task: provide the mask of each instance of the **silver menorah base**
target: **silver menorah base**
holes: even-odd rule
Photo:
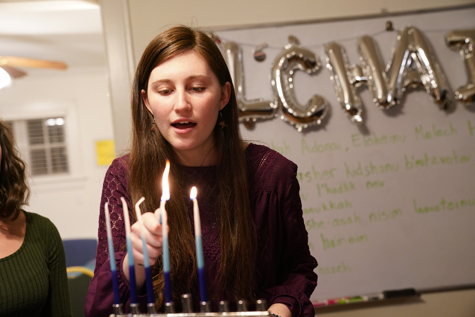
[[[154,304],[147,304],[147,313],[139,313],[138,304],[131,304],[130,309],[131,313],[125,314],[123,312],[122,305],[113,305],[113,314],[110,314],[109,317],[264,317],[272,315],[266,310],[266,301],[262,299],[257,300],[256,305],[256,310],[248,310],[248,302],[244,300],[239,300],[237,304],[238,311],[233,312],[229,311],[229,306],[227,301],[221,301],[219,304],[219,312],[211,312],[209,302],[201,302],[200,305],[201,312],[192,312],[191,295],[189,294],[183,294],[181,297],[183,309],[183,312],[175,312],[175,310],[173,302],[165,303],[165,313],[156,313],[156,309]]]
[[[217,312],[195,313],[179,313],[157,314],[124,314],[118,315],[112,314],[108,317],[222,317],[265,317],[270,315],[267,311],[244,311],[242,312]]]

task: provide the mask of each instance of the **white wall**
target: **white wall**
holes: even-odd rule
[[[257,0],[218,1],[212,0],[202,0],[198,2],[189,0],[167,2],[166,7],[162,1],[151,0],[133,1],[127,0],[129,7],[131,28],[135,59],[138,61],[145,47],[151,39],[161,31],[172,25],[183,24],[201,27],[223,28],[290,23],[299,23],[311,21],[320,21],[330,19],[351,18],[378,15],[398,14],[402,12],[438,9],[475,3],[475,0],[363,0],[359,1],[345,0]]]
[[[12,119],[24,117],[38,112],[51,113],[55,112],[54,108],[60,108],[72,119],[66,122],[74,127],[68,137],[72,162],[75,168],[73,175],[66,177],[37,177],[30,179],[31,193],[30,204],[25,209],[46,216],[54,222],[63,238],[77,238],[81,237],[96,238],[101,189],[106,167],[97,166],[95,141],[113,138],[111,111],[108,91],[107,72],[106,67],[94,68],[70,69],[64,72],[58,71],[42,71],[40,76],[38,72],[30,71],[28,76],[15,80],[12,86],[0,91],[0,115],[5,119]]]

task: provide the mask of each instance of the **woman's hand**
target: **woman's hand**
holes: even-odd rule
[[[269,313],[282,317],[292,317],[291,311],[289,309],[285,304],[280,303],[276,303],[272,305],[271,305],[268,310]]]
[[[157,261],[158,257],[162,254],[162,245],[163,241],[162,230],[162,226],[159,222],[156,214],[149,212],[145,212],[142,216],[143,229],[149,258],[150,265],[154,265]],[[143,244],[141,236],[141,231],[140,224],[137,220],[131,227],[131,231],[130,238],[131,238],[134,261],[137,287],[142,287],[145,283],[144,255],[143,252]],[[122,268],[127,281],[129,281],[129,272],[128,261],[129,253],[124,257]]]
[[[162,227],[154,213],[147,212],[142,215],[143,228],[149,259],[150,265],[154,265],[162,252],[162,245],[163,241],[162,232]],[[133,250],[133,254],[135,263],[143,266],[144,262],[143,248],[143,244],[141,236],[141,231],[140,224],[137,220],[131,227],[131,238]]]

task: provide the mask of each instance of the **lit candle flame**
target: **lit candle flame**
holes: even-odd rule
[[[197,190],[196,186],[193,186],[190,193],[190,199],[192,200],[196,199],[197,195]]]
[[[168,160],[166,162],[166,166],[163,174],[162,181],[162,195],[161,199],[162,201],[166,201],[170,199],[170,193],[168,181],[168,177],[170,168],[170,164]]]

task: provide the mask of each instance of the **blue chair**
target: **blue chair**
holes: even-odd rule
[[[73,317],[85,317],[85,311],[86,295],[88,290],[89,284],[93,276],[93,271],[86,267],[76,266],[67,268],[68,281],[70,293],[72,313],[73,313]]]
[[[67,239],[63,241],[65,253],[68,279],[71,298],[71,305],[73,313],[73,317],[83,317],[86,297],[90,281],[93,276],[93,272],[95,264],[95,260],[97,245],[97,239]]]
[[[81,266],[90,268],[93,270],[94,268],[97,245],[97,239],[67,239],[63,241],[66,259],[66,266],[68,267]]]

